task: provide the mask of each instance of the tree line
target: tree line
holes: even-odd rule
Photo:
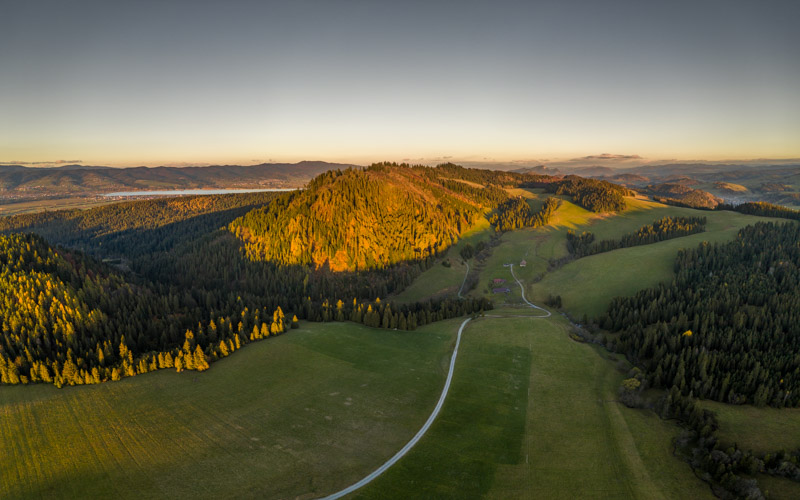
[[[785,219],[800,220],[800,210],[796,210],[766,202],[749,202],[736,205],[722,204],[717,207],[717,210],[730,210],[739,212],[744,214],[768,217],[785,218]]]
[[[632,196],[634,192],[623,186],[606,181],[580,177],[572,175],[567,176],[562,179],[543,175],[539,175],[520,183],[521,187],[543,188],[547,192],[559,195],[569,195],[575,203],[590,211],[597,212],[615,212],[624,210],[626,206],[624,196]]]
[[[281,334],[289,327],[298,325],[298,314],[312,321],[352,321],[378,328],[413,330],[418,326],[466,314],[479,313],[493,306],[485,299],[447,300],[398,306],[376,299],[372,301],[314,301],[308,296],[289,321],[280,305],[273,310],[248,308],[240,298],[236,301],[241,309],[235,314],[225,315],[211,309],[209,319],[192,324],[178,297],[160,296],[147,286],[132,286],[109,268],[79,253],[54,250],[38,235],[0,235],[0,289],[4,291],[0,309],[3,336],[0,345],[0,382],[8,384],[43,382],[60,386],[98,383],[167,368],[203,371],[214,361],[229,355],[248,343]]]
[[[625,354],[634,365],[631,378],[623,381],[619,400],[630,406],[642,406],[641,393],[651,386],[668,390],[653,404],[653,410],[663,418],[680,420],[685,430],[675,441],[675,454],[688,462],[700,478],[709,483],[719,498],[764,498],[755,475],[764,474],[800,481],[800,449],[757,454],[731,443],[723,443],[718,437],[719,423],[714,412],[702,408],[696,398],[711,399],[731,404],[752,404],[756,406],[797,407],[800,403],[800,291],[797,285],[800,278],[800,225],[793,223],[760,223],[741,229],[734,241],[719,245],[701,244],[695,249],[681,250],[675,262],[676,278],[672,283],[641,291],[633,297],[614,299],[607,312],[599,318],[600,326],[617,334],[607,338],[607,346]]]
[[[566,242],[568,251],[573,257],[578,258],[618,249],[650,244],[670,239],[699,233],[705,231],[706,217],[671,217],[667,216],[641,227],[634,233],[629,233],[616,240],[603,240],[595,243],[595,235],[590,232],[583,232],[579,234],[571,230],[567,231]]]
[[[723,498],[765,499],[764,494],[754,476],[762,474],[800,481],[800,449],[790,451],[782,450],[758,454],[741,448],[735,443],[723,443],[718,437],[719,423],[714,412],[704,409],[691,397],[682,394],[678,387],[673,386],[655,405],[654,411],[664,419],[676,419],[682,423],[685,429],[682,436],[678,438],[676,449],[683,448],[679,455],[688,462],[701,479],[711,484],[716,496]]]
[[[538,211],[534,211],[525,199],[521,197],[515,197],[501,203],[489,218],[489,222],[494,227],[496,232],[503,232],[528,227],[534,228],[543,226],[549,223],[560,203],[559,199],[552,197],[548,197],[542,206]]]

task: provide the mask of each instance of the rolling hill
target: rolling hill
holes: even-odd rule
[[[293,164],[263,164],[248,166],[231,165],[200,167],[140,167],[126,168],[94,167],[79,165],[69,165],[53,168],[31,168],[18,165],[0,165],[0,196],[19,195],[40,196],[94,194],[127,190],[254,187],[300,187],[316,175],[332,169],[354,167],[350,165],[313,161],[305,161]]]
[[[363,171],[352,169],[330,172],[317,178],[302,192],[288,193],[271,205],[253,211],[231,223],[228,229],[245,243],[247,255],[253,260],[264,260],[286,265],[310,265],[316,268],[326,267],[334,271],[349,271],[382,268],[404,261],[417,261],[439,253],[458,240],[459,236],[478,222],[485,212],[509,196],[498,187],[476,187],[441,170],[403,165],[376,164]]]

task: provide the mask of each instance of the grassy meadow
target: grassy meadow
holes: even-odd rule
[[[695,476],[687,465],[671,455],[671,439],[680,429],[648,412],[627,409],[616,402],[616,392],[624,374],[616,368],[617,361],[608,359],[608,354],[589,345],[573,342],[567,335],[568,323],[558,315],[548,319],[516,318],[488,318],[475,320],[466,327],[450,393],[441,413],[427,434],[401,461],[369,485],[354,494],[354,498],[407,498],[409,490],[427,498],[713,498],[707,486]],[[491,313],[519,314],[519,310],[498,310]]]
[[[250,345],[203,373],[162,371],[117,382],[58,390],[46,385],[0,387],[0,476],[0,498],[143,497],[198,497],[317,498],[357,481],[399,450],[424,422],[440,393],[460,318],[401,333],[372,329],[350,323],[307,324],[283,336]],[[678,428],[647,413],[623,408],[614,399],[623,374],[606,352],[568,339],[566,321],[557,315],[549,319],[515,318],[481,318],[465,329],[451,390],[441,414],[425,437],[402,461],[353,497],[406,497],[411,488],[423,495],[445,498],[506,498],[528,492],[551,498],[610,496],[622,498],[702,498],[708,491],[685,464],[670,455],[670,441]],[[496,314],[520,314],[518,310],[497,310]]]
[[[712,401],[704,401],[700,404],[705,408],[713,411],[717,414],[720,424],[719,437],[726,444],[738,444],[740,448],[758,453],[769,453],[783,449],[787,451],[800,448],[800,408],[775,409],[770,407],[760,408],[749,405],[739,406],[720,403]]]
[[[247,346],[203,373],[162,371],[110,383],[61,389],[46,385],[0,387],[0,498],[216,498],[220,497],[311,498],[326,494],[358,480],[396,452],[417,432],[439,398],[460,319],[425,326],[412,333],[372,329],[351,323],[307,324],[285,335]]]
[[[494,248],[490,257],[480,266],[472,258],[470,265],[474,272],[478,272],[480,280],[470,295],[490,297],[498,306],[521,303],[520,292],[505,264],[514,263],[514,272],[525,285],[527,298],[541,303],[551,295],[561,295],[564,309],[574,317],[580,318],[585,314],[591,318],[604,312],[613,297],[633,295],[639,290],[672,280],[674,259],[681,248],[694,248],[704,241],[720,243],[732,240],[741,228],[762,220],[776,220],[725,211],[705,211],[669,206],[640,198],[626,198],[628,208],[619,214],[599,214],[590,212],[559,196],[563,201],[548,226],[537,228],[527,228],[503,233],[500,245]],[[552,271],[548,270],[550,260],[567,256],[566,235],[569,230],[594,232],[596,240],[617,239],[665,216],[707,217],[706,232],[647,245],[615,250],[578,259]],[[402,301],[417,300],[457,293],[463,279],[465,268],[458,257],[459,245],[447,252],[452,265],[449,269],[438,263],[424,273],[407,289],[396,298]],[[533,204],[541,201],[548,195],[535,190],[515,189],[512,194],[523,195]],[[492,294],[494,278],[504,279],[511,292],[507,294]],[[487,226],[473,229],[472,238],[487,237],[491,228]],[[524,268],[519,265],[523,259],[528,264]]]

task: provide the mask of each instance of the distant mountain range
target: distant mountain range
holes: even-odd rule
[[[565,166],[549,167],[542,165],[531,167],[517,168],[512,172],[557,175],[576,175],[606,180],[632,188],[646,194],[672,199],[694,206],[710,207],[720,202],[739,203],[749,201],[764,201],[791,206],[800,206],[800,164],[768,164],[758,165],[703,163],[686,163],[658,164],[615,168],[600,165],[584,166]]]
[[[33,168],[20,165],[0,165],[0,197],[71,195],[93,195],[116,191],[164,189],[231,188],[286,188],[301,187],[312,178],[328,170],[345,169],[354,165],[312,161],[304,161],[295,164],[283,163],[262,164],[249,166],[231,165],[196,167],[146,167],[116,168],[104,166],[66,165],[49,168]]]

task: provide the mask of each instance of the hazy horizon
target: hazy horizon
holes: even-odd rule
[[[794,165],[800,165],[800,158],[765,158],[709,160],[705,159],[660,159],[652,160],[633,155],[600,154],[574,158],[517,159],[504,161],[490,159],[458,158],[449,156],[430,158],[377,158],[367,161],[358,162],[326,159],[309,159],[305,158],[284,160],[255,160],[240,163],[226,162],[215,163],[201,162],[154,162],[149,164],[142,162],[133,162],[121,164],[109,163],[105,164],[88,162],[81,160],[35,161],[31,162],[19,161],[0,161],[0,167],[16,165],[32,168],[48,169],[74,165],[96,167],[129,168],[146,167],[150,168],[165,167],[185,168],[194,167],[229,166],[254,166],[264,164],[299,164],[305,162],[318,162],[336,164],[349,164],[363,166],[385,161],[399,163],[418,164],[432,166],[445,163],[454,163],[470,168],[493,168],[503,170],[527,167],[567,168],[604,167],[620,169],[676,164],[739,165],[744,167]]]
[[[639,157],[642,162],[800,157],[799,34],[794,25],[800,6],[793,2],[676,2],[657,4],[627,1],[599,2],[353,2],[145,2],[126,4],[93,1],[12,3],[1,8],[8,25],[0,51],[0,113],[0,159],[22,163],[57,162],[79,157],[83,164],[119,166],[246,164],[311,160],[364,164],[379,160],[424,161],[556,163],[605,154]]]

